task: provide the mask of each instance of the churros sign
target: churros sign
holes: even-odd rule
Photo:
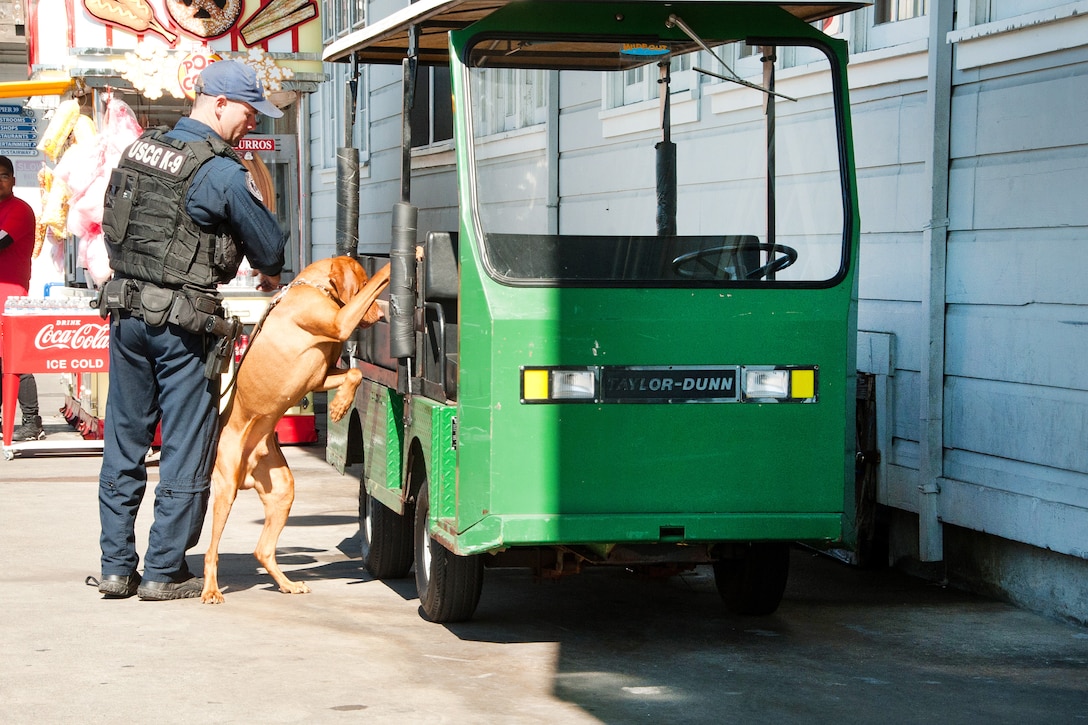
[[[151,34],[161,37],[171,47],[177,46],[181,38],[190,37],[206,41],[225,36],[236,46],[240,44],[250,47],[266,44],[269,40],[307,24],[320,16],[317,0],[83,0],[83,7],[93,19],[109,27],[130,32],[141,37]]]

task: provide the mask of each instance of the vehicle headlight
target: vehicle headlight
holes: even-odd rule
[[[596,375],[594,369],[536,368],[521,368],[521,402],[544,402],[561,400],[568,401],[586,400],[591,401],[596,398]]]
[[[747,366],[743,370],[743,395],[746,400],[813,401],[816,397],[816,368],[751,367]]]

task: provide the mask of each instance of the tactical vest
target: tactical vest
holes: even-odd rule
[[[232,148],[214,136],[201,141],[181,141],[164,136],[165,129],[154,129],[146,132],[125,151],[117,168],[113,170],[105,197],[102,225],[111,266],[118,276],[140,280],[171,289],[185,288],[214,291],[216,284],[226,282],[234,277],[244,254],[225,228],[207,230],[197,226],[186,211],[188,191],[196,171],[215,156],[223,156],[240,162]]]

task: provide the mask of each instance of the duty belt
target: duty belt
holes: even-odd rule
[[[220,337],[230,336],[235,325],[225,317],[225,311],[217,297],[164,288],[135,279],[124,278],[108,281],[100,293],[98,308],[103,319],[111,312],[126,312],[132,316],[142,319],[149,325],[157,327],[169,322],[176,324],[189,332],[199,334],[210,333]]]
[[[103,318],[112,313],[118,316],[123,312],[141,319],[147,324],[156,327],[172,322],[190,333],[215,336],[214,342],[205,345],[205,363],[204,376],[209,379],[215,379],[228,369],[234,350],[234,342],[244,327],[237,316],[226,318],[220,300],[215,297],[162,288],[152,284],[131,279],[117,279],[107,282],[98,298],[99,311]]]

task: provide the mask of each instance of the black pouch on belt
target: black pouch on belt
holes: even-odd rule
[[[153,327],[160,327],[167,322],[168,314],[173,303],[175,294],[173,290],[161,288],[150,284],[143,284],[140,293],[140,302],[142,309],[142,316],[145,323]]]
[[[138,284],[132,279],[111,279],[104,285],[97,298],[97,303],[100,315],[104,319],[112,312],[116,314],[121,311],[132,311],[138,290]]]
[[[192,294],[178,293],[173,307],[170,313],[168,321],[176,324],[188,331],[197,334],[203,334],[210,331],[208,327],[208,319],[220,315],[222,311],[217,298]]]

